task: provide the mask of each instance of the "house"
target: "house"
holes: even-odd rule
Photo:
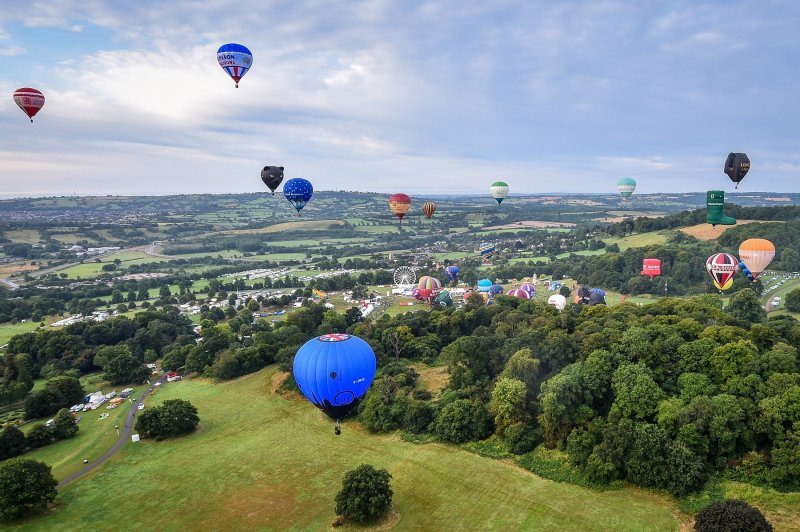
[[[167,378],[167,382],[173,382],[182,380],[182,377],[175,372],[168,372],[166,375]]]

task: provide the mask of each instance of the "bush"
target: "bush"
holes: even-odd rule
[[[405,410],[402,423],[403,429],[416,434],[426,432],[434,418],[433,406],[428,403],[420,401],[413,401],[408,404]]]
[[[0,464],[0,519],[5,520],[16,519],[45,509],[49,503],[55,499],[57,482],[52,475],[50,466],[44,463],[29,459],[16,458]]]
[[[356,468],[345,473],[342,482],[342,489],[335,495],[335,510],[337,514],[357,522],[364,522],[374,520],[385,515],[391,508],[393,492],[390,485],[391,475],[384,469],[379,470],[367,464],[362,464]]]
[[[73,437],[78,432],[79,428],[73,415],[66,409],[61,409],[54,418],[54,423],[52,429],[52,433],[55,439],[65,439]]]
[[[459,399],[444,407],[435,421],[434,428],[435,433],[442,441],[452,443],[461,443],[478,440],[486,437],[491,431],[489,414],[483,405],[464,399]]]
[[[26,447],[25,436],[19,429],[12,425],[11,425],[0,431],[0,460],[3,460],[17,456],[23,453]]]
[[[50,428],[40,422],[34,426],[29,432],[26,437],[26,445],[32,449],[43,447],[51,443],[54,439],[53,432]]]
[[[513,454],[521,455],[531,451],[542,441],[542,434],[540,428],[535,428],[527,424],[519,423],[508,427],[505,432],[505,437],[509,444],[510,450]]]
[[[771,532],[773,528],[759,510],[740,500],[726,500],[719,502],[715,502],[704,508],[698,513],[695,523],[695,530],[699,532]]]

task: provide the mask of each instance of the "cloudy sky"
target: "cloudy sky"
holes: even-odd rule
[[[733,190],[721,168],[728,151],[746,151],[754,164],[740,190],[800,192],[800,74],[800,4],[794,0],[726,1],[621,1],[444,0],[440,1],[194,0],[120,2],[112,0],[34,0],[24,3],[0,2],[0,107],[0,196],[251,192],[264,190],[258,175],[264,164],[285,165],[287,177],[307,177],[317,188],[411,193],[486,193],[492,180],[507,180],[513,192],[608,192],[623,175],[636,178],[641,192]],[[239,42],[253,50],[254,66],[237,88],[216,62],[216,49],[226,42]],[[12,91],[25,86],[39,88],[48,100],[32,125],[13,102]]]

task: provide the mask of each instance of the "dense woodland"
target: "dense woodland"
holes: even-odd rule
[[[253,322],[252,313],[246,308],[215,325],[210,314],[203,323],[202,342],[196,343],[187,320],[172,310],[153,311],[98,324],[77,324],[64,329],[14,337],[3,360],[4,387],[27,384],[48,365],[63,371],[110,371],[113,360],[141,362],[161,357],[163,367],[227,380],[276,362],[287,371],[299,346],[317,334],[348,331],[369,341],[379,358],[379,374],[359,409],[358,419],[371,431],[403,430],[454,444],[491,438],[511,452],[524,455],[539,445],[563,449],[588,483],[601,485],[621,480],[682,495],[700,487],[712,475],[724,475],[781,489],[800,489],[800,377],[797,348],[800,344],[800,323],[787,315],[767,319],[752,290],[741,290],[724,312],[715,294],[685,299],[665,298],[647,306],[569,307],[562,312],[538,302],[501,297],[490,307],[471,302],[462,310],[421,311],[364,322],[357,311],[341,314],[314,304],[292,313],[282,323]],[[445,364],[449,375],[447,387],[435,397],[419,385],[417,373],[407,363]]]

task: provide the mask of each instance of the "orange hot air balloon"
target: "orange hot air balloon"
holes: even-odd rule
[[[411,198],[407,195],[400,192],[389,197],[389,205],[391,210],[398,218],[400,222],[411,207]]]
[[[424,215],[429,219],[432,217],[436,210],[436,206],[435,202],[429,201],[423,203],[421,207]]]
[[[763,272],[774,258],[776,250],[774,244],[768,240],[764,239],[750,239],[743,241],[739,248],[739,258],[746,266],[752,274],[754,279],[758,277],[759,274]]]

